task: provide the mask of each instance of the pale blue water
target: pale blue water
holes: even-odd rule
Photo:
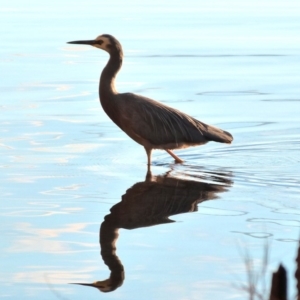
[[[0,298],[9,299],[189,299],[249,299],[240,286],[247,281],[244,259],[246,250],[253,257],[256,270],[262,265],[264,243],[269,240],[270,256],[266,277],[267,289],[266,300],[272,271],[282,262],[288,269],[290,299],[295,295],[294,265],[300,229],[299,179],[300,111],[300,4],[296,1],[163,1],[124,2],[118,1],[58,1],[46,2],[17,0],[4,2],[0,7],[1,67],[0,137],[1,223]],[[123,45],[125,56],[123,68],[117,79],[117,87],[120,92],[132,91],[153,98],[184,111],[199,119],[227,130],[233,134],[234,142],[231,146],[215,143],[175,152],[186,161],[183,165],[175,165],[167,153],[156,151],[153,155],[153,183],[145,182],[146,156],[143,149],[132,141],[111,122],[101,109],[98,99],[98,77],[108,58],[106,53],[91,47],[67,45],[67,41],[93,38],[102,33],[110,33],[117,37]],[[120,287],[104,295],[95,289],[68,283],[89,283],[109,278],[110,271],[100,256],[99,228],[113,206],[110,227],[119,231],[116,253],[125,271],[125,278]],[[167,216],[176,222],[163,224]],[[263,279],[257,285],[261,291]]]

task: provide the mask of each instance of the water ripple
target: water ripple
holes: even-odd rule
[[[276,224],[281,226],[294,227],[300,227],[300,221],[298,220],[283,220],[277,219],[259,218],[254,218],[246,220],[249,222],[257,223],[255,222],[264,223],[271,223]]]

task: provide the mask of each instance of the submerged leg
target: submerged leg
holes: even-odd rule
[[[146,175],[145,182],[151,182],[152,177],[152,173],[150,167],[148,166]]]
[[[176,163],[182,163],[185,161],[182,160],[171,151],[171,150],[168,149],[164,150],[174,158]]]

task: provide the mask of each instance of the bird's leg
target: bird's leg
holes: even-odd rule
[[[168,149],[164,150],[174,158],[176,163],[182,163],[185,161],[182,160],[171,151],[171,150]]]
[[[145,149],[147,156],[147,160],[148,170],[149,170],[151,163],[151,155],[152,149],[149,149],[145,148]]]
[[[147,171],[146,175],[145,182],[151,182],[152,177],[152,173],[150,168],[149,165]]]

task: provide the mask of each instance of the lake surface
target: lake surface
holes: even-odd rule
[[[300,84],[300,4],[296,1],[173,1],[126,1],[93,1],[34,1],[5,1],[0,8],[1,59],[0,108],[1,227],[0,298],[11,299],[248,299],[250,295],[242,289],[247,283],[245,260],[249,255],[253,260],[254,273],[264,266],[264,249],[268,246],[269,254],[265,275],[258,279],[257,289],[268,297],[271,274],[281,262],[288,269],[289,293],[291,299],[296,295],[295,260],[300,230]],[[117,87],[120,92],[133,92],[155,99],[232,133],[234,140],[232,145],[214,143],[175,152],[186,162],[177,165],[165,151],[153,151],[152,178],[146,178],[146,155],[143,148],[128,138],[103,112],[98,99],[98,77],[108,58],[105,52],[87,46],[67,45],[68,41],[93,38],[103,33],[113,34],[122,43],[125,56],[123,67],[117,79]],[[115,291],[104,294],[94,288],[69,283],[90,283],[102,280],[101,286]]]

